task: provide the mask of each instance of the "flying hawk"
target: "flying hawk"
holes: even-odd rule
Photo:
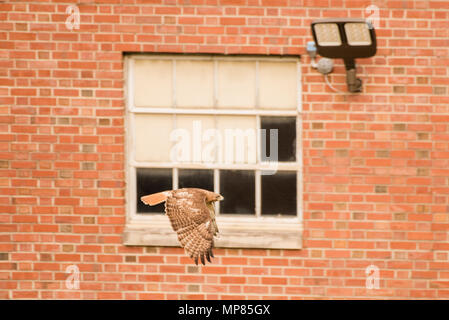
[[[178,239],[191,258],[198,264],[198,258],[200,258],[203,265],[205,264],[205,257],[211,263],[210,257],[214,257],[212,250],[214,244],[213,238],[219,231],[215,219],[214,202],[223,200],[223,197],[219,194],[199,188],[184,188],[175,190],[165,191],[141,197],[141,201],[148,205],[156,205],[165,201],[165,211],[168,216],[174,231],[177,232]]]

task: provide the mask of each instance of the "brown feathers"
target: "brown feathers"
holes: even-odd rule
[[[165,201],[166,201],[168,192],[164,191],[165,192],[161,192],[145,196],[141,197],[141,202],[142,200],[145,204],[153,206],[161,203]]]
[[[215,215],[213,202],[222,200],[224,198],[220,195],[206,190],[195,188],[185,188],[181,189],[161,192],[145,196],[140,199],[145,203],[151,205],[155,205],[165,201],[165,210],[173,229],[177,233],[179,241],[196,264],[198,264],[198,258],[204,266],[206,260],[211,262],[211,257],[214,257],[212,250],[213,246],[213,238],[218,232],[218,228],[215,219]]]

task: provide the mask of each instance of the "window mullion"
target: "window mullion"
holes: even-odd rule
[[[214,169],[214,192],[218,193],[219,195],[220,191],[220,178],[219,169]],[[219,215],[220,213],[220,202],[218,201],[214,203],[216,203],[216,215]]]
[[[176,61],[174,58],[172,61],[172,99],[172,104],[173,108],[175,108],[177,107],[176,86]]]
[[[216,109],[218,105],[218,61],[214,59],[214,74],[213,76],[214,82],[213,103],[213,109]],[[214,169],[214,192],[220,194],[220,174],[219,169]],[[218,148],[221,148],[221,146],[217,144],[217,140],[215,137],[215,162],[219,162],[218,157],[220,153]],[[218,120],[215,112],[213,115],[214,124],[214,128],[217,129],[218,125]],[[216,206],[216,215],[218,216],[220,213],[220,201],[215,202]]]
[[[302,128],[301,119],[301,114],[299,113],[296,118],[296,161],[298,165],[299,170],[296,170],[297,185],[296,189],[297,197],[296,195],[297,201],[297,216],[302,224],[303,219],[302,196],[303,192],[302,187],[302,183],[303,179],[302,172],[303,168],[302,161]]]
[[[176,109],[177,105],[176,88],[176,59],[173,59],[172,62],[172,107]],[[173,190],[174,190],[178,189],[179,185],[179,181],[178,177],[179,173],[179,169],[177,167],[173,167],[172,172],[172,186]],[[173,129],[176,130],[177,128],[177,116],[175,112],[173,115]]]
[[[179,188],[179,178],[178,180],[179,173],[179,169],[177,168],[173,168],[172,175],[172,184],[173,190],[175,190]]]
[[[297,181],[296,190],[297,195],[296,198],[297,212],[297,216],[302,224],[303,218],[302,195],[303,193],[302,187],[303,176],[302,169],[303,171],[302,158],[303,160],[302,139],[302,93],[301,70],[301,63],[297,62],[297,104],[296,127],[296,153],[295,155],[299,170],[296,171],[296,177]]]
[[[255,174],[255,213],[256,217],[261,217],[261,171],[256,169]],[[260,124],[261,119],[260,115],[256,113],[256,163],[259,165],[261,161],[261,139],[260,135],[261,123]],[[259,87],[260,83],[259,68],[259,60],[256,60],[255,65],[255,110],[259,109],[260,102]]]
[[[255,109],[258,109],[260,104],[259,93],[259,87],[260,83],[259,78],[259,62],[260,61],[256,60],[255,65],[256,70],[255,71],[255,105]]]
[[[218,61],[216,60],[214,60],[214,75],[213,73],[214,84],[213,89],[214,87],[213,98],[213,108],[216,109],[218,104]]]
[[[255,170],[255,180],[256,178],[255,185],[255,209],[256,217],[260,217],[261,215],[261,170]]]
[[[137,180],[137,175],[136,168],[132,166],[130,167],[129,168],[129,176],[131,181],[130,182],[129,195],[131,211],[132,215],[130,216],[133,217],[137,215],[137,204],[136,202],[137,188],[136,184]]]
[[[127,110],[129,113],[131,109],[135,109],[134,100],[135,89],[134,86],[134,70],[135,66],[134,59],[128,59],[128,82],[129,80],[127,91],[127,95],[128,103]]]
[[[262,170],[258,169],[255,172],[255,211],[256,217],[260,217],[261,215],[261,171]],[[256,115],[256,162],[259,166],[262,159],[261,158],[261,136],[260,138],[261,130],[261,119],[260,115]]]

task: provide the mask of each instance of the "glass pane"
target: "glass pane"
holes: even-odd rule
[[[139,60],[134,60],[134,102],[137,107],[168,107],[172,106],[172,62],[165,60]]]
[[[177,162],[196,163],[215,162],[216,156],[216,149],[213,138],[215,137],[209,133],[215,131],[215,125],[213,115],[176,115],[176,128],[171,140],[173,144],[171,155],[171,160]]]
[[[298,92],[298,67],[296,62],[273,62],[261,61],[259,64],[259,106],[264,109],[285,109],[296,110],[298,102],[297,96]]]
[[[283,171],[279,171],[273,175],[261,175],[262,183],[261,190],[262,188],[262,215],[296,215],[297,192],[296,185],[296,172]]]
[[[178,60],[176,63],[176,101],[177,107],[193,107],[197,108],[202,107],[213,107],[214,82],[214,65],[212,61],[195,61],[197,60],[188,61]]]
[[[164,162],[170,160],[170,153],[173,142],[170,141],[170,136],[173,126],[173,117],[170,115],[133,114],[135,121],[134,120],[135,127],[133,127],[135,140],[135,161],[147,161]]]
[[[218,61],[218,72],[217,76],[218,80],[217,104],[218,108],[245,108],[247,109],[254,108],[256,101],[256,63],[252,61]]]
[[[292,162],[296,161],[296,117],[261,117],[261,129],[265,129],[265,145],[261,138],[261,157],[262,161],[275,161],[275,153],[274,155],[269,151],[276,147],[271,145],[271,142],[276,142],[276,140],[271,141],[270,136],[270,129],[277,129],[278,131],[277,147],[278,153],[278,162]]]
[[[214,191],[214,179],[213,170],[191,169],[180,169],[178,172],[178,180],[179,178],[178,184],[179,188],[200,188],[205,189],[210,191]]]
[[[143,196],[163,191],[172,189],[172,169],[141,168],[137,168],[136,171],[137,208],[137,213],[155,213],[153,212],[162,213],[165,211],[163,203],[154,206],[150,206],[143,203],[140,199]]]
[[[254,171],[244,170],[220,170],[220,193],[224,198],[224,200],[220,202],[220,214],[255,214],[255,175]]]
[[[217,129],[219,130],[222,141],[219,151],[219,158],[221,162],[225,164],[246,163],[256,163],[257,149],[257,122],[255,116],[217,116]]]

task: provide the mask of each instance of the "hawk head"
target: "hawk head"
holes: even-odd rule
[[[223,200],[224,198],[224,197],[217,193],[212,192],[208,191],[206,195],[206,202],[210,202],[209,203]]]

